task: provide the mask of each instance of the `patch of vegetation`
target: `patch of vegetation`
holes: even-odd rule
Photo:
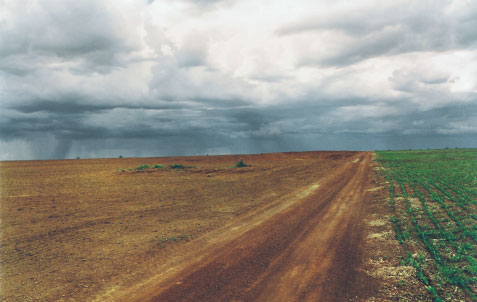
[[[173,164],[169,166],[171,167],[169,168],[174,169],[185,169],[186,167],[181,164]]]
[[[400,279],[397,284],[398,287],[403,287],[407,285],[407,284],[404,280]]]
[[[389,184],[390,198],[390,207],[393,214],[391,221],[398,241],[408,251],[408,255],[401,264],[416,267],[417,277],[435,301],[443,301],[442,297],[452,297],[457,294],[460,299],[465,296],[466,300],[477,301],[477,275],[476,260],[477,226],[475,216],[477,209],[477,149],[446,149],[440,150],[378,151],[377,161]]]
[[[243,160],[240,160],[236,163],[235,168],[249,167],[252,165],[247,165],[246,162],[245,164]]]
[[[142,164],[144,165],[141,165],[137,167],[136,166],[136,170],[141,170],[150,169],[151,167],[151,166],[147,164]]]
[[[150,164],[144,164],[135,168],[136,171],[141,171],[155,169],[163,169],[164,167],[164,165],[160,164],[148,165]],[[183,169],[196,168],[193,166],[185,166],[181,164],[173,164],[168,166],[171,169],[175,169],[179,170]],[[122,168],[119,168],[118,171],[123,172],[125,172],[126,170],[126,169]],[[127,171],[132,171],[134,169],[130,168],[127,168],[127,170]]]
[[[173,164],[169,166],[172,169],[178,169],[176,170],[185,169],[191,169],[196,167],[192,166],[185,166],[181,164]]]

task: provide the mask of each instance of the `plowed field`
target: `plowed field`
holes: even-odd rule
[[[365,260],[372,256],[367,236],[371,228],[363,221],[369,214],[370,197],[381,195],[373,189],[376,185],[371,152],[304,152],[233,156],[221,156],[2,162],[0,167],[1,177],[1,301],[336,301],[363,300],[371,294],[377,279],[370,277],[369,266]],[[234,168],[240,158],[250,167]],[[144,163],[152,167],[140,170],[135,169]],[[172,164],[181,164],[183,168],[173,169]]]

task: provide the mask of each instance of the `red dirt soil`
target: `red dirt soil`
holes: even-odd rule
[[[353,296],[366,294],[358,291],[356,266],[360,264],[360,247],[362,231],[362,223],[361,219],[364,209],[364,197],[371,182],[370,163],[371,153],[362,153],[345,163],[322,179],[312,192],[271,217],[266,216],[261,223],[247,230],[237,237],[228,238],[197,259],[188,254],[187,261],[179,272],[127,294],[122,299],[114,298],[118,301],[287,301],[346,301]]]
[[[369,276],[364,258],[372,256],[372,249],[364,238],[369,230],[363,220],[369,213],[369,195],[375,178],[371,152],[305,152],[254,155],[48,161],[2,162],[0,167],[1,183],[1,266],[0,277],[1,301],[221,301],[363,301],[375,292],[377,281]],[[164,164],[164,168],[139,171],[123,169],[144,164]],[[195,168],[180,170],[165,168],[172,162]],[[231,168],[241,158],[252,167]]]

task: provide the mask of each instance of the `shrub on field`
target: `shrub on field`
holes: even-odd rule
[[[142,170],[151,168],[151,166],[147,164],[143,164],[143,165],[137,167],[136,170]]]
[[[238,168],[245,167],[249,167],[251,166],[246,164],[242,161],[244,160],[240,160],[236,163],[235,167]]]
[[[159,169],[163,168],[163,165],[159,164],[157,164],[153,166],[155,167],[153,168]]]
[[[170,166],[170,168],[175,169],[185,169],[186,167],[181,164],[174,164]]]

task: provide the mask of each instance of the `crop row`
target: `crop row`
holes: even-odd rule
[[[474,173],[477,169],[477,150],[466,150],[455,151],[406,151],[378,152],[378,162],[384,175],[388,181],[390,194],[390,207],[393,214],[391,221],[397,239],[409,252],[403,263],[416,267],[417,277],[426,287],[435,301],[442,301],[450,296],[450,288],[457,288],[468,298],[476,301],[477,270],[475,249],[477,240],[476,210],[477,204],[475,198],[476,175]]]

